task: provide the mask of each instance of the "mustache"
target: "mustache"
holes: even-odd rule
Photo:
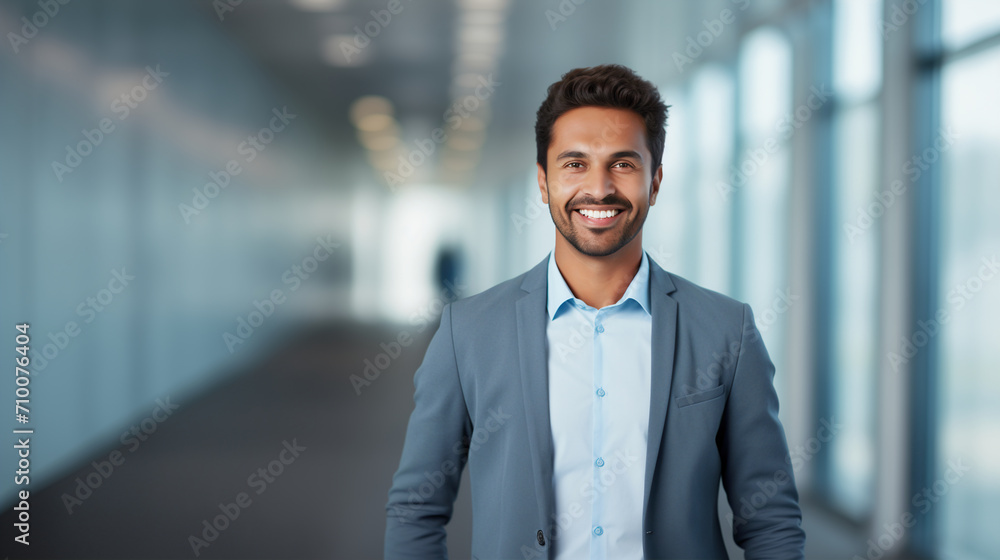
[[[600,200],[587,196],[583,196],[572,200],[566,205],[566,209],[571,211],[579,207],[588,205],[595,206],[620,206],[627,210],[632,210],[632,204],[625,198],[615,195],[610,195]]]

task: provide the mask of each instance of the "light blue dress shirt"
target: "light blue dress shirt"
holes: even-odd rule
[[[556,264],[553,251],[548,262],[547,305],[548,379],[550,418],[554,448],[555,532],[551,540],[556,560],[582,559],[609,560],[643,559],[642,518],[651,375],[651,321],[648,259],[644,251],[639,269],[618,303],[596,310],[573,295]]]

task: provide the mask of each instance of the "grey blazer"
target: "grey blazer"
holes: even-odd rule
[[[472,557],[482,560],[548,558],[559,532],[554,513],[553,452],[549,414],[546,341],[546,258],[527,272],[479,294],[444,306],[439,326],[415,375],[415,407],[409,421],[402,457],[388,496],[385,558],[447,558],[445,525],[450,520],[462,470],[467,462],[470,473],[473,516]],[[643,514],[645,559],[727,558],[716,507],[720,479],[734,512],[733,535],[748,559],[803,559],[804,535],[791,463],[772,382],[774,369],[754,322],[750,307],[665,271],[650,258],[652,322],[651,393]]]

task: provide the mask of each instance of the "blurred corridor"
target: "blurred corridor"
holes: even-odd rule
[[[518,275],[549,254],[556,232],[536,186],[534,120],[547,86],[571,68],[621,62],[657,85],[670,108],[661,192],[645,226],[645,250],[661,267],[750,304],[777,370],[775,381],[804,511],[808,558],[990,559],[1000,557],[1000,534],[993,529],[1000,493],[1000,358],[997,354],[1000,262],[1000,119],[995,92],[1000,75],[1000,3],[987,0],[440,0],[0,0],[0,317],[4,319],[0,359],[11,368],[27,330],[30,384],[8,379],[1,394],[8,411],[0,454],[0,556],[42,558],[381,558],[386,494],[413,404],[413,376],[445,304]],[[469,557],[468,493],[464,487],[450,534],[452,557]],[[191,542],[242,491],[251,498],[205,548]],[[16,542],[19,491],[30,490],[30,547]],[[29,484],[17,481],[20,429],[31,429]]]

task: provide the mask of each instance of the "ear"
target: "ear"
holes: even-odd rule
[[[546,173],[542,166],[536,162],[537,172],[537,178],[538,184],[541,194],[542,201],[544,204],[548,204],[548,193],[547,184]]]
[[[659,191],[660,184],[662,179],[662,165],[659,165],[653,175],[650,191],[649,200],[649,205],[651,206],[655,204],[656,197]]]

